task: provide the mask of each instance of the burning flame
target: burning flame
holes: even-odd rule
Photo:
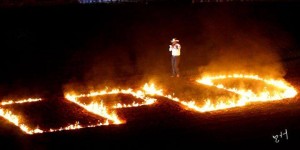
[[[248,75],[238,74],[235,74],[231,75],[208,76],[207,76],[197,80],[198,83],[204,84],[209,86],[213,86],[217,88],[229,91],[237,94],[241,97],[235,101],[232,101],[228,100],[225,102],[222,101],[215,105],[211,104],[211,101],[208,99],[205,104],[200,110],[204,111],[208,111],[228,108],[240,106],[243,106],[250,102],[264,101],[281,100],[283,99],[295,97],[297,95],[297,91],[290,85],[285,80],[281,79],[282,80],[266,79],[262,78],[257,75]],[[228,88],[226,87],[222,84],[214,84],[213,81],[216,80],[221,80],[230,79],[249,79],[263,82],[266,84],[276,87],[279,90],[273,91],[269,91],[265,90],[258,93],[253,92],[252,90],[232,88]],[[272,93],[270,92],[274,93],[276,94],[270,94]]]
[[[20,129],[28,134],[36,133],[40,133],[42,131],[38,129],[31,130],[28,126],[24,125],[26,124],[21,124],[20,121],[20,117],[16,115],[14,115],[11,111],[7,110],[4,109],[0,107],[0,116],[1,116],[6,119],[10,122],[19,127]],[[4,105],[8,105],[22,103],[35,102],[43,100],[40,98],[30,98],[28,99],[21,100],[13,101],[15,100],[2,101],[1,103],[2,107]]]
[[[29,128],[29,127],[24,124],[21,124],[19,120],[20,120],[20,117],[16,115],[14,115],[11,111],[2,109],[1,107],[0,110],[0,116],[1,116],[6,119],[10,122],[17,126],[23,131],[28,134],[39,133],[40,133],[44,132],[39,129],[38,128],[33,130]]]
[[[120,124],[125,122],[123,120],[122,122],[114,112],[109,113],[109,109],[102,102],[98,103],[97,102],[93,102],[87,105],[79,102],[77,99],[83,97],[92,97],[109,94],[130,94],[137,98],[143,99],[145,101],[142,103],[138,103],[134,102],[131,104],[124,104],[118,103],[111,108],[121,108],[136,107],[144,105],[150,105],[155,103],[156,99],[147,97],[146,94],[149,94],[151,88],[154,89],[153,85],[152,87],[149,87],[149,91],[141,90],[135,91],[135,92],[131,89],[124,90],[122,89],[114,89],[110,91],[104,90],[97,92],[91,92],[88,94],[82,94],[78,95],[66,94],[66,99],[76,104],[93,113],[103,117],[107,119],[105,122],[92,125],[83,126],[76,122],[75,124],[71,124],[65,127],[61,127],[57,129],[42,130],[38,128],[33,129],[22,123],[20,123],[21,117],[12,113],[11,111],[4,109],[0,107],[0,116],[1,116],[20,128],[23,131],[28,134],[44,133],[49,132],[54,132],[68,130],[74,130],[83,128],[87,128],[100,126],[105,125],[110,125],[110,120],[115,124]],[[32,102],[37,102],[43,100],[40,98],[28,98],[30,99],[18,100],[10,100],[2,101],[1,104],[2,106],[7,105]],[[156,93],[151,93],[154,94]]]
[[[40,98],[30,98],[28,99],[14,101],[12,100],[6,100],[1,102],[1,105],[7,105],[21,103],[35,102],[43,100]]]
[[[142,92],[142,90],[134,91],[131,89],[123,90],[125,89],[113,89],[110,91],[104,90],[96,92],[91,92],[88,94],[82,94],[78,95],[67,93],[65,97],[68,100],[82,107],[90,112],[91,112],[107,119],[113,122],[113,124],[120,124],[125,122],[121,121],[115,113],[109,113],[109,108],[102,103],[102,100],[100,103],[96,102],[91,102],[93,103],[87,104],[81,103],[78,99],[78,98],[87,97],[92,97],[110,94],[129,94],[137,98],[143,99],[144,101],[145,102],[139,104],[139,103],[134,102],[131,104],[123,104],[119,103],[115,104],[112,108],[121,108],[136,107],[144,105],[149,105],[153,104],[156,100],[157,99],[147,97],[146,95],[149,94],[158,94],[154,87],[149,87],[146,83]]]
[[[68,130],[75,130],[85,128],[97,127],[98,126],[109,125],[109,123],[107,119],[106,122],[102,123],[100,123],[93,125],[84,126],[80,125],[80,123],[78,121],[73,124],[71,124],[65,127],[62,127],[58,129],[51,129],[47,131],[40,132],[40,133],[47,132],[54,132]]]
[[[10,122],[17,126],[23,131],[28,134],[44,133],[49,132],[54,132],[66,130],[72,130],[90,127],[93,127],[105,125],[109,125],[109,123],[107,119],[105,122],[96,124],[94,125],[83,126],[78,123],[80,122],[77,122],[74,124],[69,125],[65,127],[61,127],[57,129],[43,130],[42,130],[38,128],[33,129],[22,123],[20,123],[21,117],[12,113],[11,111],[4,109],[0,107],[0,116],[1,116]],[[22,103],[37,102],[43,100],[40,98],[28,98],[30,99],[20,100],[15,101],[13,100],[5,101],[1,102],[1,105],[8,105]]]
[[[145,94],[153,95],[157,95],[162,96],[163,94],[163,90],[161,89],[158,90],[156,89],[154,84],[152,83],[149,87],[148,83],[146,83],[143,88],[143,90],[147,93]]]
[[[65,96],[66,99],[82,107],[88,111],[100,116],[106,118],[105,122],[92,125],[82,126],[78,121],[65,127],[61,127],[57,129],[42,130],[38,128],[32,129],[26,125],[20,122],[20,117],[14,114],[10,111],[4,109],[0,107],[0,115],[6,119],[10,122],[17,126],[23,131],[28,134],[32,134],[48,132],[54,132],[66,130],[72,130],[84,128],[95,127],[105,125],[110,125],[110,121],[113,124],[121,124],[125,122],[119,118],[114,112],[110,112],[111,109],[132,107],[136,107],[144,105],[150,105],[156,102],[156,99],[154,98],[147,97],[147,95],[156,96],[161,96],[173,101],[177,102],[193,110],[201,112],[211,111],[241,106],[245,106],[248,102],[263,101],[280,100],[297,96],[297,91],[288,83],[282,79],[281,80],[267,79],[262,78],[257,75],[252,75],[235,74],[231,75],[207,76],[197,80],[197,82],[206,85],[211,86],[228,91],[238,94],[239,96],[238,98],[226,99],[217,103],[218,104],[213,104],[208,98],[203,106],[198,106],[195,101],[190,101],[182,100],[169,94],[164,94],[162,89],[156,89],[155,84],[145,84],[142,90],[134,91],[130,89],[125,90],[121,89],[104,90],[96,92],[93,91],[88,94],[81,94],[79,95],[68,93]],[[108,94],[129,94],[137,98],[145,100],[143,103],[138,103],[134,102],[131,104],[124,104],[118,103],[110,107],[105,106],[102,101],[100,102],[92,102],[88,104],[81,103],[78,99],[84,97],[93,97]],[[264,90],[256,93],[249,89],[228,88],[222,84],[215,84],[213,80],[226,80],[229,79],[249,79],[263,82],[274,87],[279,90],[270,91]],[[39,98],[30,98],[28,99],[15,101],[11,100],[1,102],[1,106],[6,105],[21,103],[32,102],[37,102],[43,100]]]
[[[154,84],[149,85],[145,83],[144,89],[148,94],[161,96],[173,101],[178,102],[183,105],[187,107],[196,111],[202,112],[211,111],[230,108],[234,107],[245,106],[248,102],[265,101],[280,100],[297,96],[297,91],[288,83],[284,80],[265,79],[260,77],[257,75],[252,75],[234,74],[232,75],[208,76],[197,80],[197,82],[205,85],[212,86],[238,94],[240,96],[239,99],[235,98],[230,99],[226,99],[217,103],[218,104],[213,104],[210,99],[206,100],[203,106],[196,105],[195,101],[190,101],[182,100],[169,94],[164,94],[162,90],[157,90]],[[213,80],[222,79],[231,79],[229,78],[242,79],[248,79],[260,81],[275,87],[279,90],[271,92],[276,94],[270,94],[270,91],[262,91],[259,93],[254,93],[253,91],[245,89],[227,88],[221,84],[214,85]]]

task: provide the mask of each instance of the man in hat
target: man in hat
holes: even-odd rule
[[[172,77],[176,76],[177,77],[181,76],[179,74],[179,69],[180,55],[181,45],[179,44],[179,40],[178,40],[175,38],[174,37],[171,41],[171,45],[169,45],[169,51],[171,51],[172,55],[172,60],[171,58],[172,66]]]

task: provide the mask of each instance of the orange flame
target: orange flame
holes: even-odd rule
[[[234,107],[245,106],[248,102],[265,101],[280,100],[297,96],[297,91],[288,83],[284,80],[265,79],[260,77],[257,75],[250,75],[234,74],[232,75],[208,76],[197,80],[197,82],[203,84],[216,87],[220,89],[226,90],[240,95],[239,99],[234,98],[221,101],[220,100],[217,104],[213,104],[210,99],[205,100],[205,105],[201,106],[196,105],[195,101],[190,101],[182,100],[169,94],[164,94],[162,90],[157,90],[153,84],[149,85],[145,83],[144,90],[149,94],[161,96],[173,101],[178,102],[183,105],[187,107],[196,111],[202,112],[211,111],[230,108]],[[262,91],[259,93],[255,93],[251,90],[231,88],[227,88],[221,84],[214,85],[213,80],[222,79],[229,79],[227,78],[244,79],[250,79],[255,80],[262,81],[266,84],[272,85],[280,90],[276,91],[271,91],[276,94],[272,94],[271,96],[270,91]]]
[[[228,108],[240,106],[243,106],[250,102],[263,101],[281,100],[283,99],[295,97],[297,95],[297,91],[288,83],[285,80],[281,79],[282,80],[266,79],[262,78],[257,75],[248,75],[238,74],[235,74],[231,75],[208,76],[207,76],[197,80],[198,83],[204,84],[209,86],[213,86],[217,88],[229,91],[237,94],[241,97],[235,101],[236,102],[228,100],[225,102],[220,102],[216,104],[215,105],[211,104],[210,100],[207,100],[205,105],[203,106],[201,110],[204,111],[208,111]],[[266,84],[276,87],[279,90],[273,91],[272,92],[276,94],[271,94],[271,92],[266,90],[256,93],[251,90],[244,89],[230,88],[225,87],[223,84],[214,84],[213,81],[215,80],[219,80],[222,79],[249,79],[263,82]]]
[[[7,105],[19,103],[22,103],[35,102],[43,100],[40,98],[29,98],[27,99],[15,101],[11,100],[6,100],[1,102],[1,105]]]
[[[72,130],[90,127],[95,127],[97,126],[108,125],[109,123],[107,119],[105,122],[92,125],[84,126],[80,125],[78,121],[74,124],[69,125],[65,127],[61,127],[57,129],[43,130],[42,130],[38,128],[33,129],[22,123],[20,123],[21,117],[12,113],[11,111],[7,110],[4,109],[0,107],[0,116],[1,116],[10,122],[17,126],[23,131],[28,134],[33,134],[50,132],[54,132],[66,130]],[[37,102],[43,100],[40,98],[28,98],[30,99],[20,100],[14,101],[12,100],[1,102],[1,105],[7,105],[20,103]]]
[[[25,124],[21,124],[19,120],[20,120],[20,116],[19,118],[18,116],[13,114],[11,111],[2,109],[1,107],[0,110],[0,116],[1,116],[6,119],[10,122],[17,126],[23,131],[28,134],[39,133],[40,133],[44,132],[38,129],[31,130],[33,129],[31,129],[27,126]]]
[[[147,84],[147,83],[143,86],[143,90],[134,91],[131,89],[124,90],[120,89],[114,89],[110,91],[104,90],[97,92],[91,92],[88,94],[81,94],[79,95],[67,93],[65,96],[66,99],[76,104],[93,113],[103,117],[107,119],[104,123],[100,123],[92,125],[83,126],[78,123],[80,122],[63,127],[57,128],[59,129],[42,130],[38,128],[32,129],[24,124],[20,123],[20,117],[13,114],[10,110],[5,110],[0,107],[0,115],[12,123],[17,126],[23,131],[28,134],[32,134],[48,132],[54,132],[66,130],[72,130],[90,127],[93,127],[105,125],[109,125],[111,120],[113,124],[119,124],[123,123],[114,112],[110,113],[109,111],[111,108],[107,108],[102,102],[93,102],[89,104],[85,104],[80,102],[77,98],[86,97],[92,97],[109,94],[128,94],[132,95],[137,98],[143,99],[145,101],[143,103],[121,104],[122,103],[115,104],[112,108],[118,108],[136,107],[144,105],[150,105],[156,102],[156,99],[154,98],[147,97],[147,95],[155,96],[161,96],[173,101],[177,102],[187,107],[196,111],[203,112],[229,108],[241,106],[245,106],[248,102],[263,101],[280,100],[297,96],[297,91],[288,83],[282,79],[281,80],[267,79],[262,78],[257,75],[250,75],[234,74],[232,75],[207,76],[197,80],[197,82],[203,84],[232,92],[237,94],[241,97],[237,98],[228,99],[218,102],[217,104],[213,104],[210,99],[207,99],[204,105],[200,106],[196,105],[195,101],[190,101],[182,100],[169,94],[164,94],[162,89],[156,89],[155,84]],[[216,84],[212,81],[217,80],[224,80],[227,79],[248,79],[260,81],[264,82],[264,83],[275,87],[279,89],[271,92],[266,90],[256,93],[249,89],[245,89],[229,88],[221,84]],[[11,101],[13,100],[1,102],[1,105],[6,105],[19,103],[34,102],[43,100],[39,98],[34,99],[30,98],[25,100]]]
[[[144,87],[143,92],[142,90],[134,91],[131,89],[123,90],[125,89],[113,89],[110,91],[104,90],[96,92],[98,91],[93,91],[88,94],[82,94],[78,95],[67,93],[65,97],[68,100],[75,103],[76,104],[93,113],[103,117],[109,120],[113,121],[114,124],[120,124],[125,122],[121,121],[115,113],[110,113],[109,114],[108,109],[106,105],[105,107],[101,100],[100,104],[96,102],[93,102],[87,105],[78,101],[78,98],[87,97],[92,97],[110,94],[129,94],[137,98],[143,99],[144,101],[145,102],[139,104],[139,103],[134,102],[131,104],[123,104],[119,103],[114,105],[112,108],[121,108],[136,107],[144,105],[149,105],[153,104],[156,100],[157,99],[147,97],[146,95],[149,94],[154,94],[156,93],[151,93],[149,92],[154,92],[156,91],[151,91],[151,87],[146,86],[147,84]],[[145,90],[145,87],[149,89]]]
[[[28,134],[32,134],[34,132],[38,133],[42,131],[38,129],[35,129],[33,130],[24,124],[21,124],[19,120],[20,120],[20,117],[16,115],[15,115],[10,111],[8,110],[4,110],[4,109],[0,107],[0,116],[1,116],[7,120],[20,128],[20,129]],[[19,103],[22,103],[35,102],[43,100],[40,98],[31,98],[27,99],[14,101],[13,100],[5,101],[1,102],[1,105],[7,105]]]

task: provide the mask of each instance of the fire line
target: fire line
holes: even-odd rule
[[[141,90],[134,91],[133,89],[117,89],[97,91],[93,91],[87,94],[82,94],[66,93],[64,98],[80,106],[90,112],[107,119],[105,122],[90,125],[82,126],[78,121],[65,127],[61,127],[56,129],[42,130],[38,128],[32,129],[20,121],[21,117],[12,113],[11,111],[0,107],[0,116],[17,126],[23,131],[28,134],[32,134],[50,132],[54,132],[68,130],[72,130],[95,127],[104,125],[117,124],[124,124],[126,121],[120,119],[113,110],[118,109],[132,107],[137,107],[145,105],[150,105],[156,102],[158,100],[148,96],[160,96],[179,103],[190,109],[200,112],[215,111],[215,110],[226,109],[234,107],[244,106],[248,103],[261,101],[263,102],[268,101],[281,100],[295,97],[297,93],[296,89],[283,79],[271,79],[263,78],[257,75],[248,74],[233,74],[231,75],[205,76],[196,80],[196,82],[202,84],[224,90],[235,93],[240,96],[238,98],[234,97],[226,99],[213,104],[210,99],[206,99],[204,105],[197,105],[195,101],[191,100],[189,101],[180,99],[169,94],[164,94],[162,89],[157,89],[154,84],[150,84],[146,83]],[[113,94],[125,94],[134,96],[135,98],[142,99],[142,103],[134,102],[130,104],[124,104],[118,103],[111,106],[105,106],[103,102],[99,102],[93,101],[89,104],[82,103],[77,99],[85,97],[94,97],[104,95],[111,95]],[[259,92],[255,92],[250,89],[233,88],[227,87],[223,84],[218,84],[214,81],[232,80],[230,79],[250,80],[259,81],[265,84],[277,88],[272,91],[264,90]],[[0,103],[1,106],[43,101],[41,98],[28,98],[30,99],[18,100],[7,100]]]
[[[296,97],[295,96],[297,95],[297,91],[287,82],[283,79],[276,80],[272,79],[265,79],[257,75],[253,75],[249,74],[250,75],[238,74],[234,74],[230,75],[207,76],[197,80],[197,82],[206,85],[214,87],[221,89],[238,94],[241,97],[234,102],[229,100],[227,102],[220,102],[220,103],[216,105],[212,105],[209,100],[207,102],[204,108],[207,108],[203,110],[215,110],[228,108],[240,106],[244,106],[248,103],[250,102],[254,102],[263,101],[261,102],[279,100]],[[278,90],[269,91],[267,90],[262,91],[258,93],[256,93],[251,90],[247,89],[229,88],[225,86],[222,84],[216,84],[215,85],[214,80],[227,80],[230,79],[247,79],[264,82],[266,84],[276,87]]]

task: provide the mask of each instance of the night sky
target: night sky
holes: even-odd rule
[[[64,92],[73,89],[80,92],[98,88],[102,89],[109,86],[117,87],[122,84],[138,89],[141,83],[147,82],[152,79],[160,83],[165,91],[177,93],[190,99],[198,98],[203,102],[203,97],[217,99],[233,93],[199,84],[194,84],[194,77],[204,73],[219,73],[240,71],[244,73],[252,72],[274,78],[284,78],[299,90],[300,29],[299,31],[300,3],[296,2],[235,2],[213,3],[172,3],[165,1],[161,3],[150,3],[75,4],[77,3],[43,5],[22,5],[0,8],[0,100],[12,99],[16,100],[37,97],[41,97],[44,102],[10,106],[17,110],[21,110],[28,119],[35,125],[42,121],[44,126],[59,127],[61,123],[67,124],[78,119],[88,124],[92,121],[98,121],[97,116],[85,111],[78,106],[64,99]],[[278,147],[271,136],[287,128],[291,139],[283,141],[283,144],[299,144],[299,117],[300,111],[299,96],[291,100],[266,103],[257,103],[244,107],[202,113],[183,108],[181,104],[162,97],[153,105],[115,110],[128,121],[124,124],[60,132],[30,135],[25,134],[14,125],[1,118],[0,142],[17,149],[58,149],[66,145],[70,148],[105,147],[115,147],[122,148],[125,143],[129,148],[143,149],[148,148],[161,148],[159,144],[164,144],[162,148],[194,147],[201,148],[202,144],[216,146],[230,144],[239,148],[244,144],[255,146],[262,144]],[[170,42],[173,37],[178,38],[182,47],[180,69],[182,76],[178,79],[170,78],[171,72],[171,55],[168,50]],[[134,98],[123,95],[113,95],[112,99],[116,98],[119,102],[123,98],[131,102]],[[134,146],[133,142],[139,143]]]
[[[182,51],[181,72],[188,72],[196,71],[202,66],[206,66],[219,55],[231,49],[235,49],[242,54],[252,48],[248,44],[267,45],[263,47],[277,54],[277,58],[282,59],[293,56],[298,56],[300,35],[298,17],[299,3],[267,2],[234,2],[232,3],[213,3],[185,4],[158,3],[148,4],[141,3],[119,4],[101,4],[83,5],[77,4],[42,6],[30,6],[2,8],[0,14],[1,19],[0,38],[1,57],[0,62],[1,73],[0,84],[0,97],[9,97],[16,95],[23,97],[30,95],[45,96],[56,95],[62,95],[63,87],[71,83],[86,84],[100,84],[106,80],[136,76],[144,76],[164,74],[169,74],[171,70],[170,55],[167,48],[172,37],[177,37],[182,45]]]

